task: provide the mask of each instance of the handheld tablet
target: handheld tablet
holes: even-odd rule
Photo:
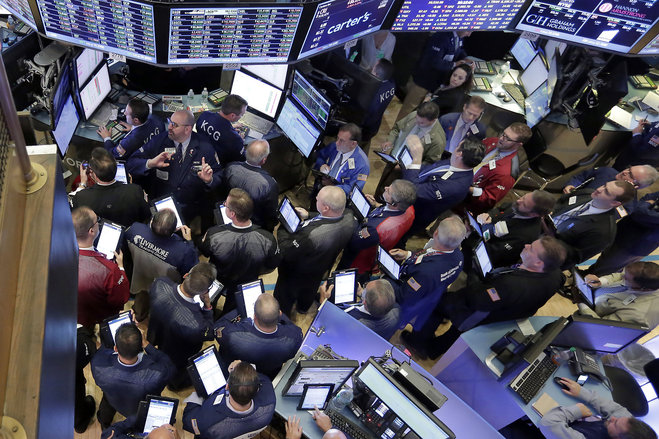
[[[301,398],[297,408],[299,410],[315,410],[316,407],[320,410],[325,410],[333,392],[334,384],[305,384]]]
[[[209,294],[210,302],[213,303],[217,300],[218,296],[220,295],[224,288],[223,284],[215,279],[209,289]],[[194,295],[194,301],[198,303],[201,308],[204,308],[204,304],[199,295]]]
[[[481,237],[483,236],[483,233],[480,225],[470,212],[465,210],[465,213],[473,230]]]
[[[237,306],[240,313],[244,318],[254,318],[254,305],[259,296],[265,292],[263,282],[260,278],[259,280],[244,284],[238,286],[238,290],[236,293]]]
[[[389,163],[397,163],[397,159],[393,156],[389,154],[379,151],[375,151],[376,156],[377,155],[386,162]]]
[[[167,208],[173,210],[175,214],[177,219],[177,223],[176,228],[180,229],[184,224],[181,217],[177,204],[172,196],[168,196],[154,201],[154,206],[157,211],[160,211]]]
[[[320,171],[320,170],[315,169],[311,169],[311,173],[316,177],[325,178],[329,179],[333,185],[335,185],[339,184],[339,181],[335,178],[330,176],[329,173],[325,173]]]
[[[405,168],[406,168],[411,164],[413,163],[413,159],[410,152],[408,147],[404,146],[400,152],[398,156],[398,160],[401,165]]]
[[[280,222],[289,233],[295,233],[298,229],[302,221],[295,210],[288,197],[284,196],[280,204],[278,212],[279,214]]]
[[[347,270],[335,271],[328,283],[334,284],[334,286],[330,300],[336,305],[348,303],[353,303],[357,302],[357,269],[349,269]]]
[[[191,378],[196,391],[202,398],[206,398],[226,384],[226,379],[220,367],[217,356],[217,352],[215,346],[213,345],[190,357],[189,361],[188,372]]]
[[[137,414],[136,430],[144,434],[148,434],[155,429],[163,425],[168,424],[174,425],[176,412],[178,407],[178,399],[161,396],[147,395],[146,400],[140,402]]]
[[[577,289],[579,295],[586,304],[594,310],[595,306],[594,301],[595,297],[595,293],[593,289],[588,285],[583,277],[579,273],[577,269],[573,268],[572,271],[574,277],[575,285]]]
[[[116,332],[121,325],[128,323],[132,323],[132,315],[130,311],[125,311],[113,316],[112,316],[104,320],[99,329],[101,339],[105,347],[110,348],[114,347],[115,343],[115,338]]]
[[[400,276],[400,271],[401,267],[387,251],[382,247],[378,245],[377,252],[377,260],[380,266],[387,275],[395,280],[399,280]]]
[[[363,220],[367,217],[371,210],[371,206],[364,194],[357,185],[354,185],[350,193],[349,199],[351,204],[355,207],[355,213],[359,220]]]
[[[119,249],[123,232],[123,228],[121,225],[110,222],[103,221],[96,246],[97,251],[104,254],[110,260],[114,258],[114,252]]]
[[[115,180],[119,181],[125,184],[128,184],[128,181],[124,162],[117,162],[117,172],[116,170]]]
[[[224,204],[218,204],[218,208],[220,212],[222,219],[223,223],[226,224],[230,224],[232,223],[231,219],[227,216],[226,207],[226,205]]]
[[[474,251],[476,258],[477,263],[481,271],[481,274],[483,278],[492,270],[492,266],[491,261],[487,252],[485,244],[481,239],[476,247]]]

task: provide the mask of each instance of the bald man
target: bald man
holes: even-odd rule
[[[291,322],[289,318],[281,313],[278,300],[269,294],[261,294],[254,305],[254,317],[233,322],[238,315],[237,310],[230,312],[217,321],[215,325],[217,340],[220,346],[219,352],[224,367],[239,359],[246,361],[255,365],[258,372],[263,374],[273,379],[281,369],[282,364],[294,356],[301,345],[303,336],[301,329]]]
[[[254,201],[254,210],[251,221],[272,233],[277,221],[277,214],[279,187],[274,178],[262,167],[266,162],[270,152],[269,143],[265,140],[255,140],[248,145],[245,150],[246,162],[233,162],[227,165],[223,172],[224,176],[223,183],[227,192],[233,188],[240,188],[247,192]]]
[[[312,217],[305,209],[296,208],[299,215],[305,220],[294,235],[282,228],[278,229],[278,238],[282,255],[282,261],[279,267],[279,274],[273,295],[279,300],[282,311],[289,316],[296,301],[298,313],[306,313],[313,302],[323,276],[331,268],[340,252],[347,244],[356,226],[356,221],[352,214],[344,215],[346,200],[345,192],[337,186],[325,186],[318,193],[316,204],[318,215]]]

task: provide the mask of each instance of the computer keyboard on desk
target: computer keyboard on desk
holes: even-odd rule
[[[247,112],[243,115],[243,117],[238,121],[251,129],[263,134],[267,134],[273,126],[273,122],[269,121],[251,113]]]
[[[502,84],[503,89],[507,92],[516,103],[523,109],[525,108],[525,98],[523,93],[518,85],[514,84]]]
[[[378,439],[373,433],[347,418],[342,414],[330,409],[327,409],[323,412],[330,418],[333,427],[343,432],[349,437],[353,439]]]
[[[558,365],[552,361],[551,357],[543,352],[508,385],[523,399],[527,405],[544,385],[547,381],[558,368]]]

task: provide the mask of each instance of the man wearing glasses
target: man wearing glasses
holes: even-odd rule
[[[487,138],[483,142],[486,148],[485,156],[480,164],[474,168],[474,176],[473,183],[469,190],[470,194],[467,199],[465,205],[466,209],[475,214],[483,213],[494,207],[508,192],[514,185],[519,169],[519,161],[517,155],[518,149],[532,137],[531,129],[525,124],[520,122],[515,122],[504,129],[500,137]]]
[[[583,171],[573,177],[563,189],[564,194],[570,193],[578,189],[594,189],[611,180],[626,181],[630,183],[637,189],[641,189],[650,186],[656,181],[659,176],[659,172],[653,167],[649,165],[637,165],[635,166],[630,166],[620,172],[611,167],[599,167]]]
[[[214,149],[192,130],[195,121],[192,113],[186,110],[174,112],[168,122],[168,132],[155,137],[131,156],[126,165],[127,169],[134,178],[145,180],[141,182],[150,197],[155,198],[171,194],[181,207],[181,213],[185,222],[189,222],[198,215],[210,218],[212,209],[206,194],[220,184],[219,163]]]

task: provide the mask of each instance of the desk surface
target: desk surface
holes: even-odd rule
[[[317,346],[329,344],[336,353],[351,359],[365,361],[371,356],[382,356],[386,350],[391,350],[393,357],[399,360],[410,360],[407,356],[388,342],[329,302],[324,303],[310,327],[325,329],[319,337],[310,330],[305,337],[300,351],[310,355]],[[430,380],[437,389],[448,398],[445,404],[434,414],[452,430],[458,438],[501,438],[499,433],[450,390],[413,361],[412,366]],[[284,418],[293,415],[301,417],[301,425],[305,435],[311,438],[321,437],[319,430],[308,413],[296,410],[298,398],[281,397],[281,391],[292,371],[284,366],[275,387],[277,401],[276,412]]]
[[[541,418],[531,406],[544,392],[548,394],[560,405],[570,405],[579,402],[562,392],[559,386],[550,379],[532,400],[527,405],[507,386],[514,376],[499,382],[485,364],[485,359],[490,353],[490,346],[509,331],[517,327],[515,321],[509,321],[480,326],[462,334],[460,338],[432,369],[431,373],[439,379],[496,428],[500,428],[526,414],[536,426]],[[602,384],[590,378],[583,386],[611,398],[611,392]],[[536,331],[540,329],[547,323],[554,321],[557,317],[531,317],[529,320]],[[553,376],[573,378],[568,366],[563,362]],[[604,373],[600,362],[600,371]],[[471,380],[464,380],[467,375]]]

